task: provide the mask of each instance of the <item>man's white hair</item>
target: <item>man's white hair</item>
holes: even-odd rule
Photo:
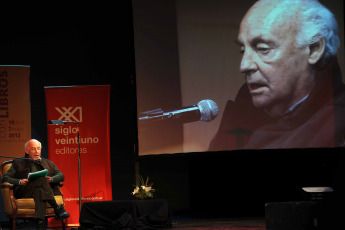
[[[317,0],[258,0],[267,4],[271,3],[276,5],[280,10],[282,14],[286,14],[295,17],[299,25],[297,37],[297,47],[303,47],[312,45],[318,42],[323,37],[325,41],[325,51],[321,59],[321,63],[324,63],[329,57],[335,56],[340,46],[340,42],[338,32],[338,25],[335,17],[332,12],[323,5]]]
[[[320,3],[316,0],[302,0],[301,10],[300,14],[301,26],[300,31],[297,37],[297,42],[299,46],[303,46],[310,45],[314,44],[322,38],[326,39],[325,40],[325,51],[321,59],[322,63],[323,62],[332,56],[335,56],[340,46],[340,42],[338,34],[338,25],[333,13]]]
[[[35,139],[32,139],[30,140],[25,143],[25,151],[26,151],[28,143],[34,141],[34,142],[38,142],[39,143],[41,148],[42,148],[41,142]]]

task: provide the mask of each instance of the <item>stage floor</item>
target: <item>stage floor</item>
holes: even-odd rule
[[[214,229],[221,230],[266,230],[265,223],[265,218],[209,218],[203,218],[181,217],[172,217],[172,228],[168,229],[179,230],[216,230]],[[29,223],[25,223],[25,225],[30,225],[24,228],[24,223],[19,223],[17,227],[18,230],[35,230],[33,224]],[[2,223],[1,228],[5,230],[9,229],[7,224]],[[47,230],[59,230],[62,228],[47,228]],[[66,227],[66,230],[72,230],[77,228]]]
[[[180,230],[194,230],[198,229],[203,230],[209,230],[213,229],[222,230],[265,230],[266,228],[265,221],[265,217],[259,218],[219,218],[206,219],[208,218],[203,219],[199,218],[173,217],[172,220],[173,229]]]

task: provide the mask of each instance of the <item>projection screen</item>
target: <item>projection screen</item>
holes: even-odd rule
[[[286,47],[287,41],[291,41],[297,36],[284,32],[284,20],[280,20],[288,10],[274,10],[259,12],[266,17],[267,22],[260,24],[260,20],[248,19],[246,27],[240,28],[241,21],[248,10],[256,1],[250,0],[235,1],[221,0],[162,0],[132,0],[137,98],[138,136],[138,155],[144,155],[231,150],[239,149],[302,148],[333,147],[342,145],[342,125],[345,121],[345,113],[341,110],[345,102],[343,86],[333,78],[342,80],[338,66],[344,74],[344,51],[343,44],[344,30],[343,1],[335,0],[319,1],[334,14],[339,28],[340,47],[336,53],[336,58],[330,58],[322,65],[323,56],[317,56],[318,52],[323,55],[326,45],[321,41],[309,45]],[[273,82],[279,79],[280,86]],[[264,34],[272,35],[272,40]],[[299,81],[304,77],[305,81]]]

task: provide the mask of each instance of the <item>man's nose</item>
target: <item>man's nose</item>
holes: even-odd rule
[[[241,73],[246,73],[253,72],[257,70],[257,67],[255,61],[253,59],[253,52],[251,51],[246,51],[248,50],[244,51],[241,62],[240,69]]]

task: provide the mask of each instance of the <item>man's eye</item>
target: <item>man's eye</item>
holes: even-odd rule
[[[243,54],[244,54],[245,50],[244,47],[241,47],[240,49],[240,53]]]
[[[264,46],[257,46],[256,49],[257,52],[261,54],[268,54],[270,51],[271,50],[270,47]]]
[[[267,48],[261,48],[257,49],[258,52],[262,54],[268,54],[269,51],[271,51]]]

